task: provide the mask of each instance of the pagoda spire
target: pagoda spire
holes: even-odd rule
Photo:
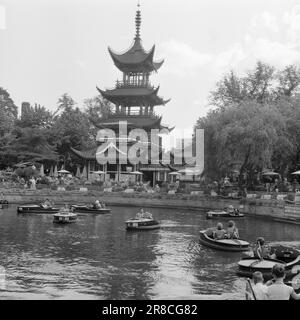
[[[141,18],[140,3],[138,0],[138,5],[137,3],[138,8],[136,12],[135,22],[136,28],[136,34],[134,39],[137,40],[141,40],[140,38],[140,34]]]

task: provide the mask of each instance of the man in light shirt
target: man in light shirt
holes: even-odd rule
[[[267,299],[270,300],[288,300],[292,298],[296,300],[300,300],[300,294],[297,294],[291,286],[286,285],[283,281],[285,277],[285,270],[284,266],[280,264],[277,264],[273,266],[272,272],[274,279],[271,280],[266,283],[267,287],[268,285],[267,294]]]

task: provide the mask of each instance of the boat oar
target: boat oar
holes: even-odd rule
[[[254,300],[258,300],[256,298],[256,296],[252,287],[251,282],[249,278],[247,278],[247,282],[249,286],[254,299]]]

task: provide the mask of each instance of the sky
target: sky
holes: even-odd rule
[[[164,116],[162,122],[179,131],[183,130],[190,131],[198,118],[209,112],[208,97],[210,92],[223,75],[233,70],[241,75],[254,66],[257,60],[269,63],[278,68],[283,68],[286,64],[300,64],[300,0],[141,0],[141,14],[142,18],[141,33],[144,48],[148,50],[155,44],[155,60],[166,59],[159,72],[151,77],[153,85],[160,85],[159,95],[171,101],[165,106],[156,107],[156,111]],[[108,45],[116,52],[123,52],[131,46],[135,32],[135,16],[138,0],[0,0],[0,86],[8,90],[15,103],[20,106],[22,101],[40,104],[51,110],[55,110],[58,98],[67,91],[81,108],[85,99],[97,95],[96,85],[103,89],[113,87],[117,79],[121,79],[121,73],[113,64],[107,50]]]

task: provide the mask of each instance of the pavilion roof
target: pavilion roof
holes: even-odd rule
[[[141,17],[141,13],[138,7],[136,14],[135,22],[136,26],[136,32],[133,44],[127,51],[121,54],[116,53],[108,46],[108,50],[113,61],[117,68],[126,73],[131,72],[149,72],[156,71],[160,68],[164,61],[163,60],[155,62],[153,60],[155,48],[155,44],[148,52],[143,48],[142,43],[140,36]]]
[[[158,62],[153,61],[154,54],[155,48],[155,44],[148,52],[144,49],[139,38],[135,39],[133,44],[126,52],[122,54],[118,54],[109,47],[108,46],[108,50],[113,61],[117,68],[124,72],[141,72],[145,71],[149,72],[156,71],[160,68],[164,61],[165,60],[157,61]]]
[[[81,150],[83,151],[77,150],[71,147],[70,150],[75,154],[81,158],[87,160],[96,160],[96,157],[97,147],[92,148],[87,150]]]
[[[106,99],[117,105],[125,104],[129,106],[139,106],[141,103],[153,106],[158,105],[164,105],[171,100],[165,100],[157,95],[159,89],[159,85],[157,88],[141,87],[125,87],[117,88],[110,90],[102,90],[97,87],[97,89],[105,99]]]

